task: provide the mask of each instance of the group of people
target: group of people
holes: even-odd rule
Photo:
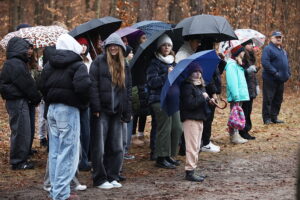
[[[59,37],[55,47],[46,47],[43,52],[42,72],[35,80],[30,72],[29,63],[33,56],[33,46],[28,40],[16,37],[9,40],[7,48],[7,59],[0,74],[0,91],[8,113],[11,131],[10,162],[13,170],[24,169],[33,169],[34,165],[28,160],[32,151],[31,147],[33,138],[32,131],[34,124],[30,109],[42,104],[39,120],[48,134],[49,152],[46,175],[47,179],[47,189],[52,199],[63,199],[74,198],[70,192],[70,182],[74,182],[78,190],[85,189],[77,180],[77,170],[91,171],[94,186],[101,189],[122,188],[120,181],[126,179],[122,175],[123,159],[135,159],[129,152],[131,137],[136,131],[137,124],[139,123],[138,137],[143,135],[147,115],[151,115],[150,157],[158,168],[174,169],[181,164],[176,158],[178,152],[186,156],[185,171],[185,178],[190,181],[202,182],[207,176],[195,173],[198,162],[199,152],[219,152],[221,148],[211,141],[212,124],[216,107],[222,90],[221,75],[226,71],[226,95],[231,108],[238,104],[243,108],[246,120],[245,128],[241,130],[229,128],[229,135],[232,143],[240,144],[256,138],[249,134],[252,127],[251,116],[253,101],[259,93],[259,89],[256,74],[259,69],[256,65],[257,61],[253,47],[253,41],[249,40],[231,49],[231,56],[227,60],[219,50],[218,44],[211,38],[186,37],[184,43],[176,54],[173,50],[173,42],[169,36],[164,33],[156,42],[156,49],[145,73],[146,84],[133,86],[130,70],[128,64],[137,48],[128,46],[126,38],[122,38],[114,32],[105,41],[101,54],[92,60],[89,54],[89,41],[83,37],[75,39],[66,33]],[[283,96],[284,84],[291,75],[286,51],[282,47],[282,33],[275,30],[272,34],[270,44],[264,48],[262,56],[263,76],[263,120],[265,124],[284,123],[278,117]],[[189,77],[180,85],[180,110],[170,116],[161,108],[160,95],[169,74],[180,61],[197,52],[214,48],[221,61],[215,71],[211,83],[204,83],[202,66],[193,61],[189,67]],[[140,35],[136,42],[140,44],[146,40],[145,35]],[[45,143],[46,137],[41,137],[41,144]]]

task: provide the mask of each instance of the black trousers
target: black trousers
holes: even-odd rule
[[[214,117],[215,110],[215,106],[211,105],[209,105],[210,109],[211,109],[211,113],[209,117],[208,117],[206,121],[203,122],[203,126],[202,141],[202,145],[205,146],[209,144],[210,143],[211,133],[212,124]]]
[[[6,103],[6,107],[9,117],[9,123],[11,131],[10,150],[10,164],[14,165],[26,162],[29,155],[31,142],[32,133],[31,132],[31,124],[30,117],[29,108],[27,100],[23,99],[20,99],[16,100],[7,100]]]
[[[119,114],[109,115],[103,112],[100,114],[100,118],[91,115],[92,126],[91,127],[91,148],[92,152],[91,153],[93,172],[93,182],[94,186],[98,186],[107,181],[119,180],[119,173],[121,169],[123,160],[123,147],[122,124]]]
[[[251,97],[249,101],[244,101],[242,105],[242,108],[244,112],[245,118],[246,120],[244,129],[239,131],[240,134],[248,133],[251,130],[252,126],[251,117],[253,102],[254,99],[252,98]]]
[[[283,99],[284,86],[284,82],[280,82],[271,80],[265,80],[264,78],[263,83],[263,100],[262,115],[264,123],[267,120],[271,119],[276,120],[278,115],[280,111],[281,106]]]
[[[136,133],[136,129],[138,123],[138,131],[140,132],[144,132],[145,127],[146,123],[147,115],[143,115],[135,114],[133,116],[133,124],[132,135],[135,135]]]

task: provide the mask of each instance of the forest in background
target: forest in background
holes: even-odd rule
[[[159,20],[170,23],[175,24],[184,18],[194,15],[201,14],[205,14],[220,15],[226,17],[234,29],[241,28],[252,28],[270,37],[272,30],[279,30],[283,32],[284,36],[284,46],[289,55],[290,63],[292,71],[292,78],[289,83],[297,89],[300,89],[300,41],[299,37],[300,33],[300,0],[195,0],[0,0],[0,40],[9,32],[13,31],[18,24],[23,23],[27,23],[31,25],[50,25],[55,21],[64,22],[71,31],[74,27],[91,19],[106,16],[113,16],[123,20],[123,26],[128,26],[142,20]],[[0,60],[1,66],[5,58],[3,49]]]

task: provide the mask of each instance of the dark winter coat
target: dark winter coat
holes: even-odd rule
[[[15,37],[10,40],[8,44],[6,53],[7,59],[3,66],[3,68],[0,77],[0,91],[3,99],[10,100],[14,100],[23,98],[28,100],[30,104],[36,105],[41,101],[41,97],[37,89],[36,84],[30,73],[29,69],[27,65],[28,60],[27,56],[27,52],[30,46],[30,44],[25,40],[21,38]]]
[[[182,122],[186,120],[206,120],[210,114],[211,112],[208,106],[208,101],[204,98],[203,93],[206,92],[204,87],[200,86],[196,86],[189,82],[185,81],[181,86],[180,91],[180,112],[181,120]]]
[[[288,56],[285,50],[281,48],[279,48],[274,44],[271,41],[270,44],[266,46],[263,50],[261,61],[262,61],[263,69],[263,79],[272,80],[274,81],[285,82],[288,80],[291,75],[291,74],[288,61]]]
[[[149,90],[149,101],[148,99],[149,104],[160,102],[160,96],[162,88],[164,84],[167,79],[168,73],[168,69],[170,66],[170,64],[167,64],[156,58],[153,58],[150,63],[149,67],[148,67],[146,72],[147,76],[147,86]]]
[[[256,59],[254,53],[255,52],[250,52],[246,50],[245,51],[245,55],[243,59],[243,66],[245,70],[245,76],[248,88],[249,96],[251,98],[255,98],[257,95],[256,87],[258,84],[257,80],[256,75],[257,72],[250,72],[246,70],[252,65],[255,65]]]
[[[44,97],[45,102],[48,104],[56,103],[60,103],[79,108],[80,109],[84,109],[88,106],[89,96],[89,90],[91,85],[91,81],[87,69],[80,56],[72,51],[68,50],[56,50],[52,56],[50,56],[49,61],[44,67],[42,72],[41,79],[40,87]]]
[[[129,122],[131,118],[132,113],[131,90],[132,85],[131,76],[128,66],[126,66],[125,71],[125,88],[119,88],[117,85],[113,90],[112,77],[109,71],[109,67],[108,67],[106,54],[102,54],[97,57],[93,62],[90,69],[90,75],[92,82],[92,87],[90,95],[90,105],[92,113],[99,112],[101,117],[101,111],[110,114],[115,114],[117,113],[121,115],[121,120],[125,122]],[[114,102],[119,102],[116,106]]]

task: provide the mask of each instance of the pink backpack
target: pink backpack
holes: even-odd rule
[[[243,110],[238,104],[235,104],[232,109],[230,113],[230,114],[227,125],[228,125],[229,129],[230,128],[241,130],[244,129],[245,125],[245,118]]]

